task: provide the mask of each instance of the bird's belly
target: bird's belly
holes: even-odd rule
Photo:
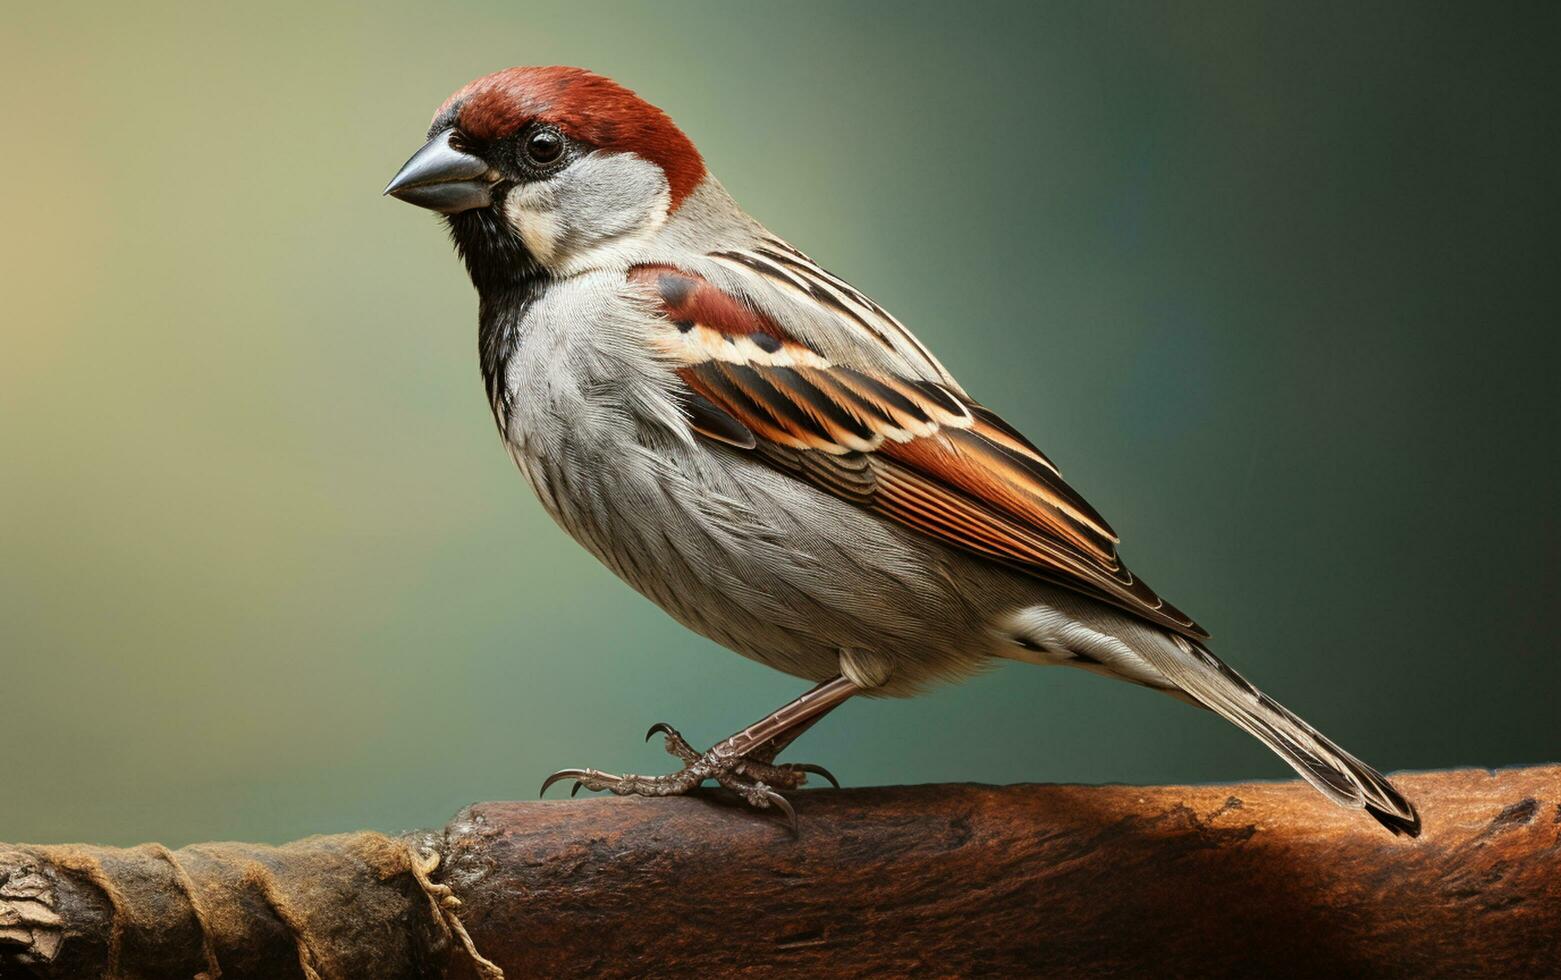
[[[607,451],[577,446],[543,455],[512,444],[515,459],[554,520],[611,570],[690,629],[761,663],[814,682],[841,674],[842,650],[888,666],[879,694],[907,695],[931,682],[965,676],[990,662],[995,642],[990,623],[1011,604],[971,560],[765,466],[741,450],[676,442],[658,446],[626,445]]]

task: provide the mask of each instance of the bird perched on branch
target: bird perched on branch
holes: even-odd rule
[[[671,775],[643,776],[570,768],[548,778],[622,794],[672,796],[713,778],[756,806],[792,810],[782,794],[822,768],[775,762],[777,753],[825,713],[857,693],[908,697],[936,681],[957,680],[999,659],[1069,665],[1154,688],[1219,713],[1266,744],[1331,801],[1367,812],[1394,833],[1418,834],[1417,811],[1386,779],[1260,691],[1208,651],[1206,632],[1131,573],[1117,555],[1118,536],[1037,447],[963,389],[927,348],[884,308],[746,214],[707,170],[696,147],[663,112],[607,78],[574,67],[519,67],[487,75],[459,89],[436,113],[425,144],[389,183],[388,195],[442,213],[479,295],[479,351],[488,396],[504,443],[552,518],[610,569],[689,628],[762,663],[818,685],[787,705],[702,753],[664,723],[653,728],[685,765]]]

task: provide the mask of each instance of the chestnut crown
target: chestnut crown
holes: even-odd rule
[[[468,139],[491,146],[524,134],[529,138],[520,153],[540,157],[545,165],[549,153],[566,149],[551,144],[554,132],[589,149],[632,153],[658,166],[666,175],[674,211],[706,175],[702,157],[689,139],[664,112],[613,80],[578,67],[512,67],[475,79],[452,94],[435,114],[429,135],[452,127]]]

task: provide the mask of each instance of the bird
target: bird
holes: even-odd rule
[[[666,113],[611,79],[581,68],[521,66],[490,73],[461,87],[437,109],[424,143],[392,178],[384,193],[441,215],[478,296],[478,362],[502,442],[552,520],[614,573],[688,628],[742,655],[814,685],[792,701],[702,752],[665,722],[651,727],[683,766],[665,775],[616,774],[593,768],[563,768],[546,780],[622,795],[673,797],[713,780],[759,810],[774,808],[798,827],[787,793],[814,775],[839,784],[821,765],[777,762],[778,754],[827,713],[854,696],[907,697],[1005,661],[1069,666],[1154,689],[1218,714],[1261,741],[1331,802],[1367,813],[1394,834],[1419,835],[1418,811],[1384,776],[1324,736],[1212,654],[1207,631],[1131,573],[1118,554],[1119,536],[1030,439],[968,393],[925,345],[878,303],[749,216],[708,170],[700,151]]]

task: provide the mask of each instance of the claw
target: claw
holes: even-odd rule
[[[791,802],[773,787],[795,789],[804,782],[808,774],[819,776],[838,789],[841,783],[828,769],[815,764],[801,763],[778,765],[773,761],[779,747],[763,744],[747,755],[740,754],[726,741],[703,753],[694,749],[675,728],[663,721],[650,726],[644,738],[648,742],[657,734],[665,735],[667,751],[685,762],[682,770],[663,776],[616,775],[594,769],[571,768],[558,770],[547,777],[539,790],[539,796],[544,796],[552,784],[572,778],[571,799],[583,788],[594,791],[609,791],[620,796],[662,797],[686,793],[710,778],[737,794],[749,805],[759,809],[774,808],[782,814],[793,837],[800,837],[800,820]]]
[[[836,789],[840,789],[841,785],[835,776],[827,769],[819,765],[807,763],[792,764],[794,768],[801,771],[818,775],[824,778]]]
[[[793,837],[800,837],[800,831],[797,815],[793,807],[786,798],[777,792],[766,788],[763,792],[763,797],[772,805],[783,812],[786,818]]]
[[[587,774],[585,769],[562,769],[553,773],[546,778],[539,791],[539,796],[545,795],[548,788],[557,782],[570,778],[574,778],[578,781],[575,790],[579,788],[579,779]]]

